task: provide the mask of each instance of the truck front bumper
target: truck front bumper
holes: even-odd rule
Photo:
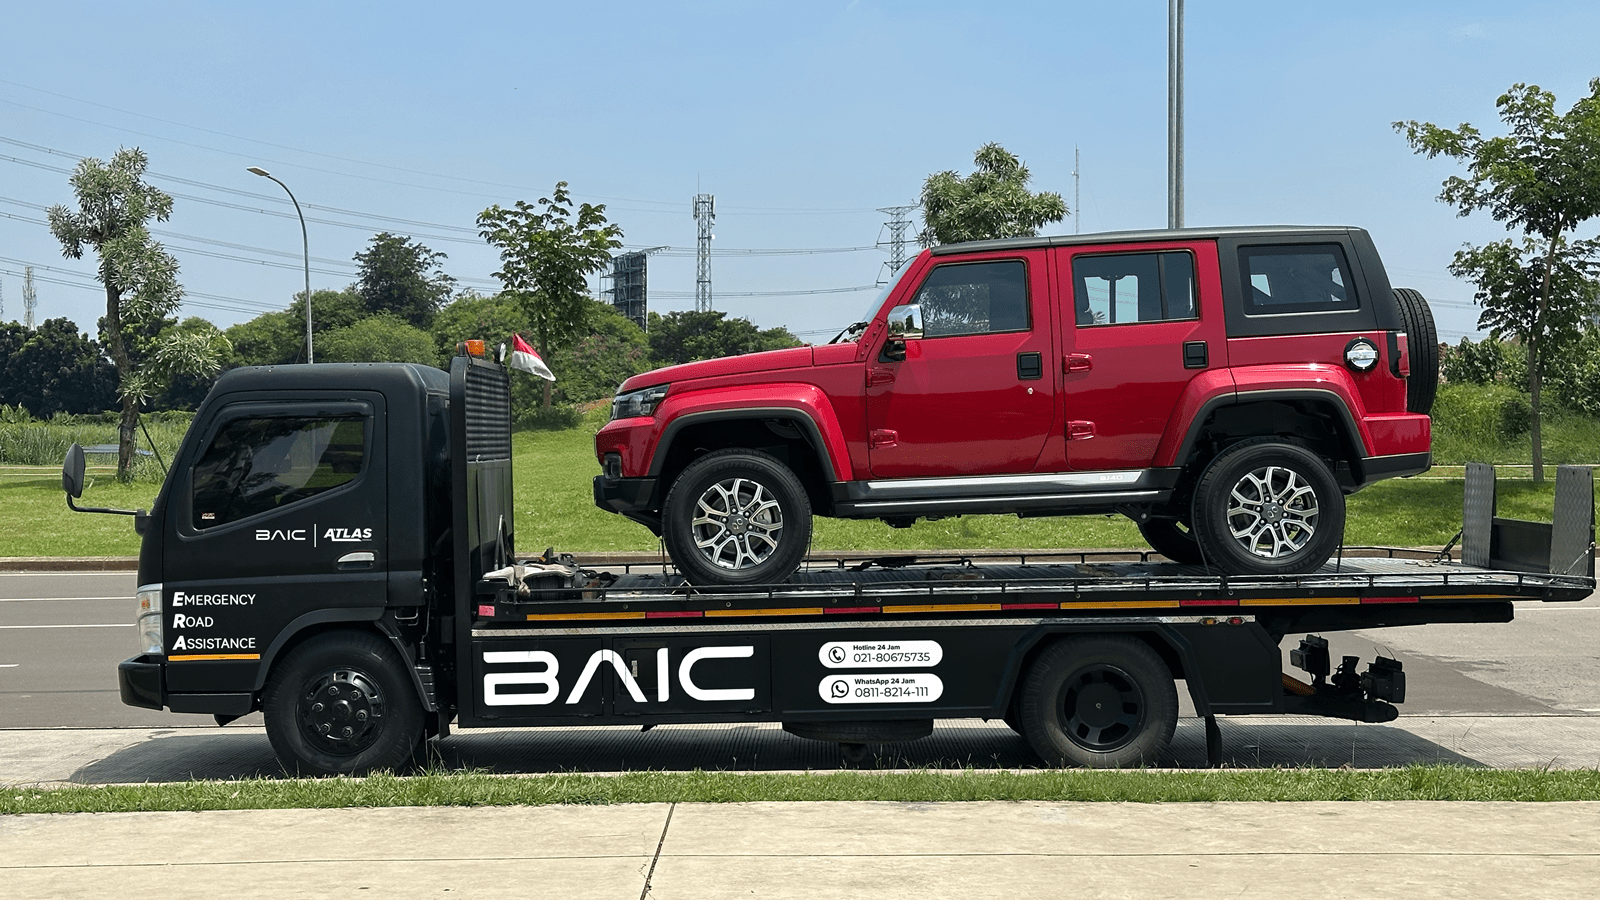
[[[162,668],[164,664],[147,655],[142,655],[124,661],[118,665],[118,677],[121,700],[126,705],[159,710],[165,707],[165,699]]]

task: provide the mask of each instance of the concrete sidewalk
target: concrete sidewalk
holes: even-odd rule
[[[595,807],[420,808],[47,815],[0,817],[0,882],[9,898],[117,896],[136,884],[172,900],[219,897],[384,897],[732,898],[1017,897],[1049,896],[1167,898],[1316,897],[1578,897],[1600,889],[1600,803],[1153,803],[856,803],[649,804]]]

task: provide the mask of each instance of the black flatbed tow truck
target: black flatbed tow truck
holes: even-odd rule
[[[1559,469],[1553,525],[1496,518],[1492,468],[1469,466],[1459,556],[1382,550],[1383,556],[1343,556],[1307,576],[1224,576],[1197,566],[1096,554],[904,556],[813,561],[785,584],[731,588],[691,587],[669,569],[589,568],[570,555],[515,560],[507,370],[484,360],[458,356],[449,372],[403,364],[293,366],[235,370],[222,377],[198,413],[152,511],[133,513],[143,539],[139,567],[141,653],[118,667],[122,698],[128,705],[214,715],[219,725],[261,709],[274,748],[287,771],[317,775],[403,767],[453,727],[775,722],[799,737],[861,745],[922,738],[939,718],[1003,718],[1051,765],[1138,766],[1157,758],[1175,731],[1180,680],[1207,726],[1209,758],[1221,758],[1215,715],[1296,713],[1377,722],[1394,720],[1407,691],[1400,661],[1335,659],[1322,633],[1401,625],[1510,622],[1516,601],[1577,602],[1595,590],[1593,487],[1588,469]],[[70,503],[83,492],[82,453],[70,452],[62,475]],[[1305,632],[1290,657],[1305,679],[1283,672],[1280,642]]]

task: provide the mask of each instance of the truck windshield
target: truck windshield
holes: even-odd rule
[[[871,300],[857,320],[848,326],[828,343],[846,343],[856,341],[865,330],[867,326],[900,281],[911,268],[909,260],[901,268],[892,275],[886,285]]]

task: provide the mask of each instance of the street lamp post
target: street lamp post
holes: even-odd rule
[[[253,174],[268,178],[281,186],[290,197],[299,218],[302,231],[305,266],[305,289],[304,298],[306,309],[306,362],[310,365],[313,361],[313,348],[311,302],[309,279],[309,247],[304,216],[291,190],[281,181],[260,167],[252,166],[246,169]]]

